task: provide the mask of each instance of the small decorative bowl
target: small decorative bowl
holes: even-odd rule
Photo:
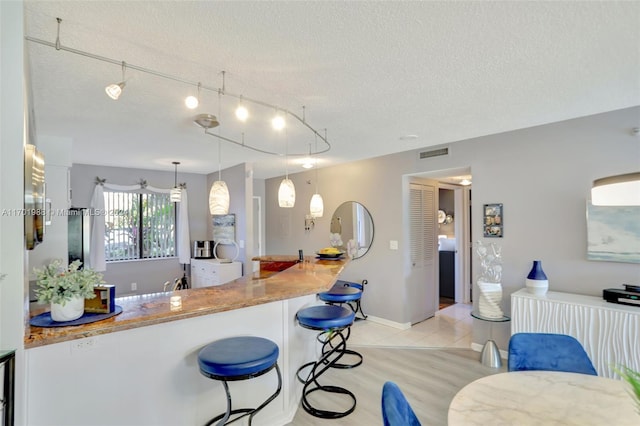
[[[346,252],[332,253],[324,253],[316,252],[317,256],[324,259],[335,259],[340,257],[344,255],[345,253]]]

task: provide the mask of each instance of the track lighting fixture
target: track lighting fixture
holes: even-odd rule
[[[235,112],[237,120],[247,121],[249,117],[249,110],[246,105],[251,104],[251,116],[256,115],[253,106],[263,107],[268,111],[275,111],[276,115],[271,121],[272,127],[277,130],[282,130],[287,126],[297,125],[304,130],[312,132],[324,145],[320,151],[316,150],[313,155],[328,152],[331,148],[329,142],[323,137],[307,121],[303,110],[302,116],[284,108],[257,99],[231,93],[226,90],[224,79],[226,73],[222,70],[223,86],[218,88],[189,80],[163,72],[139,66],[77,49],[64,46],[60,40],[60,28],[62,19],[56,18],[58,31],[55,43],[25,35],[25,40],[54,48],[58,51],[62,51],[100,61],[122,66],[122,82],[111,84],[104,89],[111,99],[117,100],[121,95],[125,86],[125,72],[127,68],[168,80],[197,87],[197,96],[189,96],[185,101],[188,108],[195,108],[199,107],[201,89],[217,92],[219,96],[227,96],[240,100]],[[271,155],[281,156],[282,152],[275,152],[252,145],[249,141],[245,141],[244,131],[236,136],[222,135],[218,132],[211,132],[210,129],[219,125],[218,120],[220,116],[220,111],[217,116],[209,114],[202,114],[197,116],[194,121],[200,126],[205,129],[205,133],[226,142],[233,143],[244,148]],[[301,150],[291,149],[287,155],[294,157],[306,155],[306,146]]]
[[[126,63],[122,60],[122,81],[118,83],[112,83],[105,87],[105,91],[110,98],[114,100],[118,100],[126,84],[125,77]]]

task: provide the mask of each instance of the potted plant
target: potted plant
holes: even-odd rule
[[[630,385],[630,394],[634,399],[637,406],[638,412],[640,415],[640,372],[632,370],[631,368],[624,366],[620,368],[613,369]]]
[[[104,283],[102,274],[87,268],[80,269],[82,262],[77,259],[66,267],[59,258],[42,269],[34,269],[37,279],[35,294],[39,303],[51,303],[51,320],[60,322],[71,321],[81,317],[84,312],[84,300],[95,298],[94,285]]]

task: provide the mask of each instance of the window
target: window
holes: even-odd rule
[[[172,257],[176,255],[175,238],[175,210],[169,194],[157,194],[104,191],[105,211],[105,261],[113,261]]]

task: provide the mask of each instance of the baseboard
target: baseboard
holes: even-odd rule
[[[485,344],[481,344],[472,342],[471,345],[471,349],[477,352],[482,352],[484,345]],[[508,352],[503,350],[499,349],[500,357],[505,360],[508,359]]]
[[[369,321],[387,326],[389,326],[397,329],[406,330],[411,328],[411,323],[400,323],[382,318],[373,316],[372,315],[368,315],[366,321]]]

